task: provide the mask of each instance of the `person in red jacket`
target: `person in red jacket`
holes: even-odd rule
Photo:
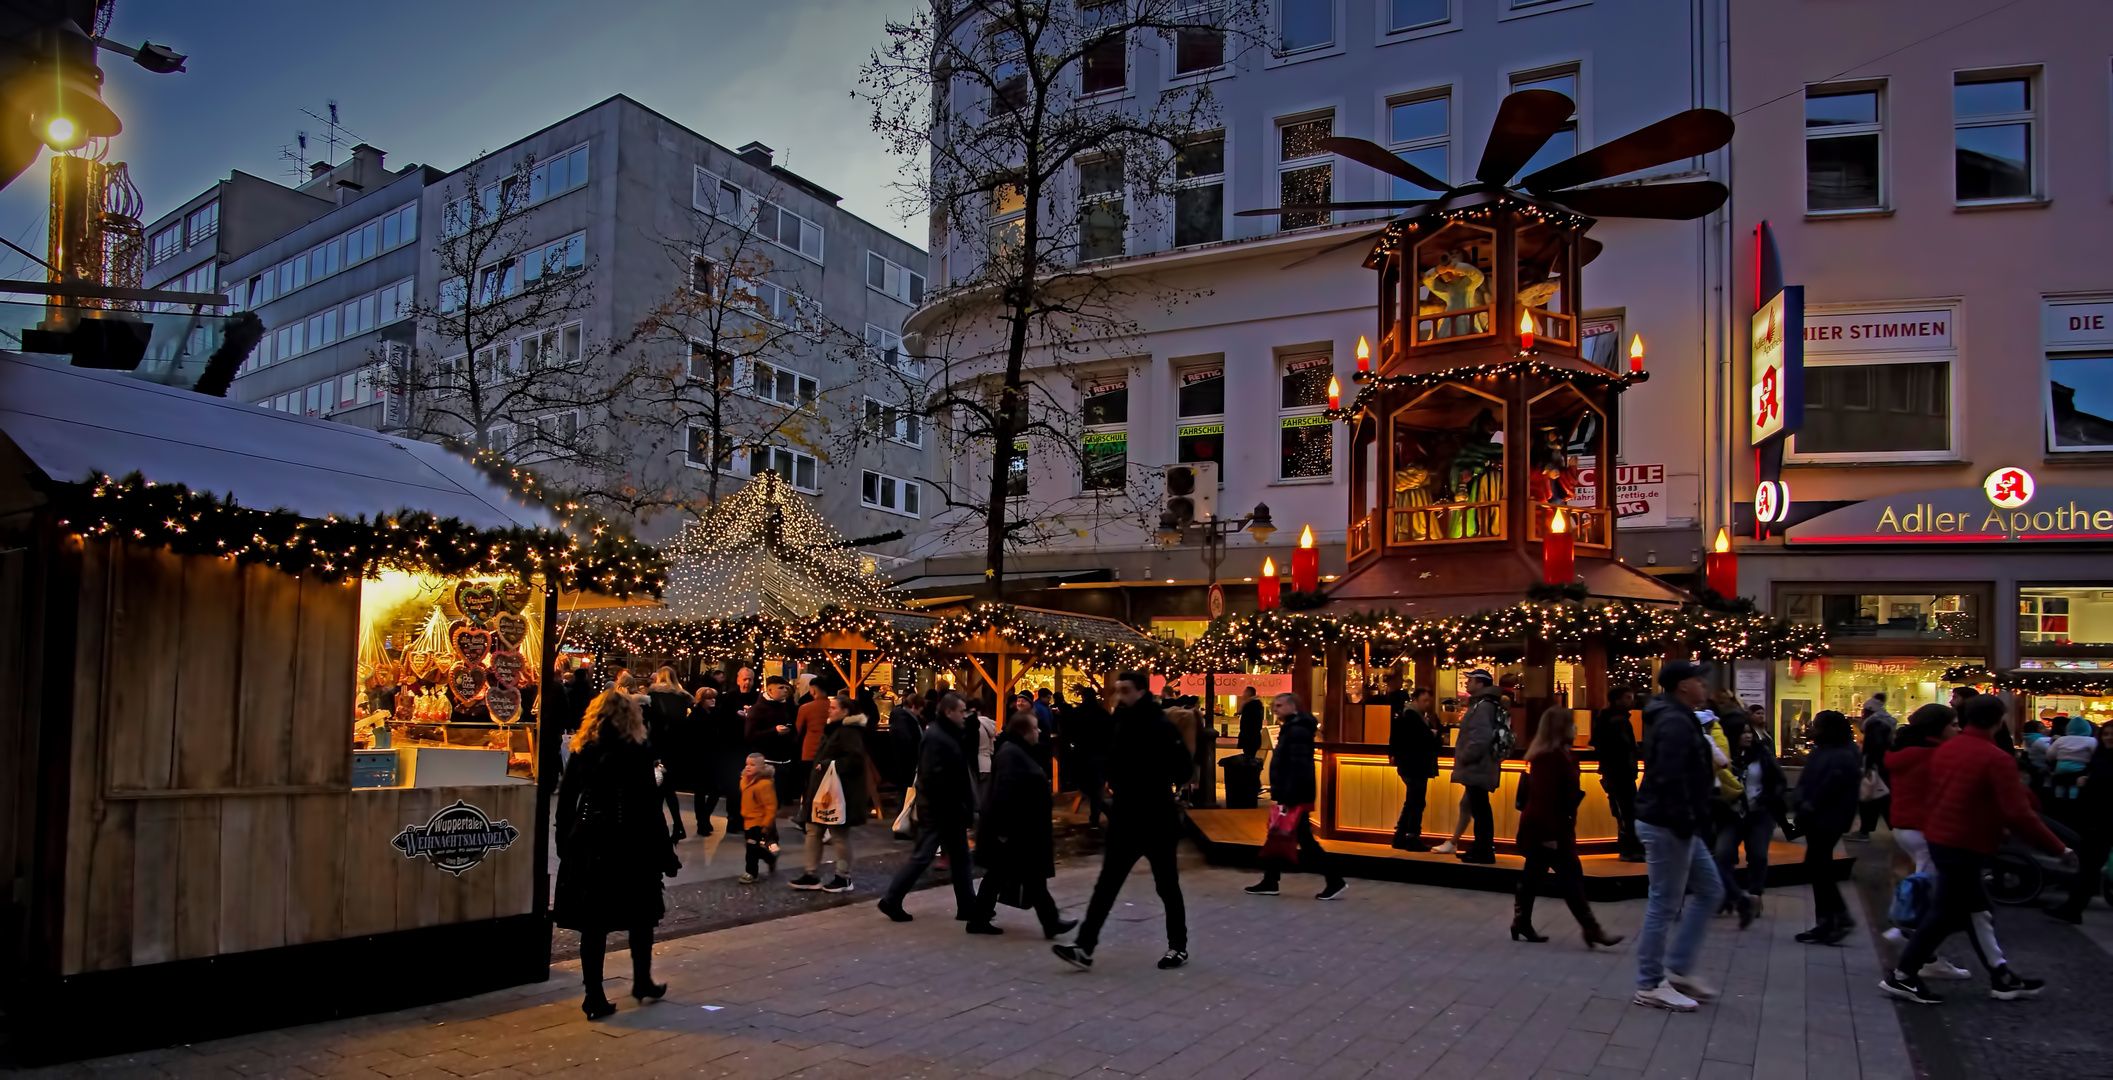
[[[2019,777],[2015,760],[1996,745],[1992,732],[2002,723],[2008,707],[2001,700],[1983,694],[1965,703],[1963,733],[1941,744],[1929,759],[1922,830],[1937,871],[1936,911],[1917,928],[1894,970],[1880,984],[1882,991],[1915,1003],[1936,1004],[1943,1000],[1925,987],[1919,973],[1934,957],[1943,940],[1957,930],[1972,930],[1979,914],[1991,910],[1981,872],[2009,830],[2041,850],[2058,854],[2073,869],[2078,857],[2041,822],[2030,794]],[[2035,995],[2044,983],[2015,975],[1998,955],[1992,958],[1978,934],[1971,935],[1975,948],[1991,978],[1991,996],[2000,1001]]]
[[[1927,767],[1938,746],[1960,734],[1957,712],[1950,706],[1932,703],[1919,707],[1898,730],[1884,761],[1891,778],[1892,799],[1891,818],[1896,846],[1914,862],[1913,873],[1935,879],[1936,871],[1922,828],[1928,800],[1929,773]],[[1919,972],[1921,977],[1960,980],[1972,978],[1970,971],[1938,956]],[[1986,912],[1976,916],[1975,934],[1985,942],[1993,942],[1992,922]],[[1904,950],[1908,940],[1905,931],[1895,926],[1886,930],[1883,938]],[[2000,955],[2000,949],[1989,948],[1991,955]]]

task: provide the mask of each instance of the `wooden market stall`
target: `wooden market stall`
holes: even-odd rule
[[[611,593],[651,586],[621,541],[577,546],[555,517],[444,448],[18,355],[0,357],[0,794],[0,864],[18,885],[0,908],[0,987],[19,1047],[42,1058],[119,1049],[405,1006],[548,977],[547,793],[555,784],[553,732],[534,706],[553,647],[544,630],[558,597],[521,579],[525,564],[597,575]]]

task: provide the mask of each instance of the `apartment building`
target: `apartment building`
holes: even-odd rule
[[[2103,43],[2113,37],[2113,9],[2090,0],[2058,0],[2000,16],[1968,0],[1733,0],[1733,101],[1739,113],[1731,204],[1740,239],[1733,324],[1746,328],[1757,306],[1751,229],[1768,221],[1780,252],[1784,283],[1803,286],[1803,425],[1780,444],[1780,469],[1755,476],[1753,373],[1744,355],[1720,390],[1729,422],[1711,435],[1729,454],[1726,518],[1737,535],[1742,590],[1776,614],[1826,624],[1833,655],[1816,665],[1773,665],[1770,707],[1788,735],[1816,709],[1855,710],[1880,691],[1896,716],[1947,696],[1952,666],[2081,678],[2113,666],[2113,580],[2106,568],[2113,521],[2113,278],[2102,251],[2113,230],[2113,68]],[[2035,696],[2036,708],[2113,719],[2113,700],[2082,691]],[[1757,478],[1787,486],[1789,513],[1765,530],[1754,525]]]
[[[204,293],[223,292],[221,266],[332,210],[334,199],[306,188],[297,190],[237,170],[150,224],[145,230],[146,248],[142,287]]]
[[[1161,465],[1218,461],[1220,516],[1238,516],[1266,502],[1278,531],[1267,546],[1237,538],[1220,572],[1238,604],[1266,555],[1282,570],[1304,525],[1317,535],[1324,573],[1340,572],[1350,503],[1347,434],[1323,417],[1331,375],[1353,396],[1357,340],[1377,333],[1377,284],[1361,242],[1388,211],[1237,217],[1236,211],[1300,202],[1429,198],[1429,194],[1322,148],[1323,135],[1366,137],[1453,185],[1471,181],[1501,101],[1516,89],[1555,89],[1576,102],[1576,115],[1521,175],[1694,106],[1722,108],[1721,3],[1701,0],[1272,0],[1267,15],[1274,49],[1230,56],[1223,36],[1136,34],[1085,67],[1081,103],[1113,105],[1204,82],[1215,99],[1218,124],[1182,152],[1173,198],[1149,206],[1093,161],[1079,162],[1077,183],[1055,215],[1077,214],[1080,260],[1105,275],[1151,283],[1129,318],[1139,329],[1092,356],[1040,368],[1050,397],[1074,402],[1090,465],[1030,446],[1020,489],[1057,495],[1055,540],[1011,555],[1008,572],[1025,587],[1121,583],[1123,588],[1037,594],[1033,602],[1066,604],[1131,618],[1191,619],[1204,613],[1204,566],[1197,546],[1163,549],[1153,540]],[[1624,364],[1633,337],[1645,341],[1652,378],[1624,396],[1618,463],[1635,482],[1618,549],[1635,565],[1685,566],[1699,560],[1707,370],[1721,359],[1727,233],[1722,212],[1694,222],[1604,219],[1590,233],[1606,248],[1582,275],[1582,333],[1602,364]],[[980,538],[941,543],[937,533],[923,548],[925,580],[945,592],[982,571]],[[972,276],[975,254],[963,236],[1019,209],[995,204],[992,222],[958,222],[950,245],[934,238],[934,275],[952,283]],[[1719,153],[1619,179],[1726,178]],[[930,333],[972,298],[946,295],[913,318],[912,334]],[[986,462],[935,462],[965,480]]]

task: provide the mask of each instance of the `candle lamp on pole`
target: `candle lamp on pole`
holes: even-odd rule
[[[1311,526],[1303,527],[1298,548],[1293,552],[1292,574],[1294,591],[1305,593],[1317,592],[1319,583],[1318,566],[1318,552]]]
[[[1267,503],[1258,503],[1250,514],[1240,517],[1182,521],[1163,515],[1157,536],[1167,547],[1181,543],[1190,530],[1200,532],[1209,588],[1217,590],[1219,571],[1231,536],[1243,531],[1252,535],[1257,543],[1265,545],[1276,530]],[[1215,805],[1214,748],[1199,743],[1200,766],[1203,770],[1199,796],[1205,806]],[[1205,728],[1215,732],[1215,672],[1207,672],[1205,678]],[[1265,596],[1274,599],[1277,585],[1272,566],[1265,560],[1265,580],[1258,582],[1258,600]]]
[[[1731,549],[1727,528],[1720,527],[1716,535],[1712,549],[1705,557],[1705,576],[1708,588],[1727,599],[1738,596],[1738,581],[1737,556]]]

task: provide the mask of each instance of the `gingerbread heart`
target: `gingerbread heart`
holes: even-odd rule
[[[518,614],[523,611],[531,599],[532,591],[528,585],[515,580],[508,580],[499,585],[499,599],[502,606],[506,611]]]
[[[474,701],[485,692],[487,684],[487,671],[482,667],[465,663],[456,666],[450,675],[448,686],[451,693],[458,703],[467,704]]]
[[[492,635],[489,631],[458,623],[451,633],[453,649],[463,662],[473,665],[481,664],[492,649]]]
[[[528,620],[520,614],[509,611],[502,611],[493,616],[491,622],[491,632],[500,644],[509,649],[519,650],[526,639],[530,628]]]
[[[484,703],[492,721],[502,724],[509,723],[521,714],[522,706],[522,696],[518,688],[494,683],[487,691]]]
[[[490,678],[493,684],[510,688],[518,688],[526,663],[524,656],[519,652],[507,650],[495,650],[490,654],[489,665]]]
[[[460,582],[455,591],[455,603],[462,615],[480,627],[499,609],[500,593],[496,584],[485,582]]]

